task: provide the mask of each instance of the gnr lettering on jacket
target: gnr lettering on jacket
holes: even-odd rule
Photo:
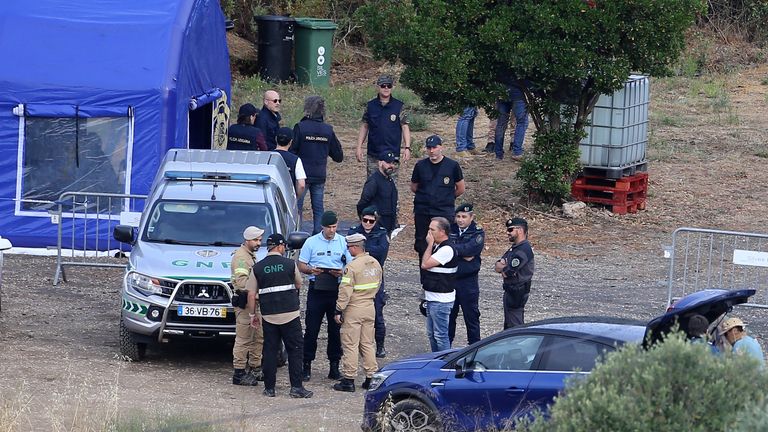
[[[273,273],[280,272],[284,271],[284,265],[282,264],[275,264],[273,265],[269,265],[264,267],[264,269],[263,269],[265,273]]]

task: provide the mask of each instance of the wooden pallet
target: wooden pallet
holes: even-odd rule
[[[645,208],[647,196],[648,173],[642,172],[631,176],[627,176],[617,179],[613,179],[597,176],[583,176],[576,179],[572,185],[571,191],[574,198],[580,201],[608,206],[613,213],[620,214],[634,213]]]

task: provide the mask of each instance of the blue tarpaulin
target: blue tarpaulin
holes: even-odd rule
[[[229,113],[230,77],[224,17],[217,0],[143,0],[132,2],[113,0],[6,0],[0,2],[0,155],[0,235],[11,240],[15,246],[40,247],[55,245],[57,230],[49,215],[61,193],[68,191],[147,194],[152,180],[163,157],[169,148],[211,148],[212,137],[223,118],[215,119],[217,111]]]

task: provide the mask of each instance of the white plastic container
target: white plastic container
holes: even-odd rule
[[[633,166],[644,162],[648,138],[649,77],[640,75],[631,75],[623,88],[610,95],[601,95],[590,117],[591,124],[585,128],[587,135],[580,143],[581,156],[580,161],[583,166],[599,168],[617,168]]]

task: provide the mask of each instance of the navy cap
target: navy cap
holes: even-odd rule
[[[527,227],[527,224],[528,225],[526,220],[522,218],[516,217],[517,218],[512,218],[507,220],[505,224],[506,228],[510,228],[514,226],[520,226]]]
[[[438,135],[431,135],[431,136],[427,138],[425,142],[425,146],[428,148],[432,148],[437,146],[442,145],[442,140],[440,136]]]
[[[395,154],[392,152],[384,152],[380,154],[378,159],[385,162],[390,163],[399,163],[399,157]]]
[[[473,212],[473,204],[469,203],[464,203],[455,208],[455,213],[463,212],[467,212],[468,213]]]
[[[288,144],[292,141],[293,137],[293,129],[286,127],[281,127],[276,134],[276,138],[277,144],[283,146]]]
[[[254,115],[258,113],[257,109],[254,105],[250,103],[246,103],[239,108],[238,117],[242,117]]]
[[[392,85],[394,84],[394,80],[392,76],[390,75],[382,75],[376,80],[376,85],[388,84]]]
[[[377,210],[376,206],[371,205],[364,208],[361,213],[361,216],[377,216]]]

